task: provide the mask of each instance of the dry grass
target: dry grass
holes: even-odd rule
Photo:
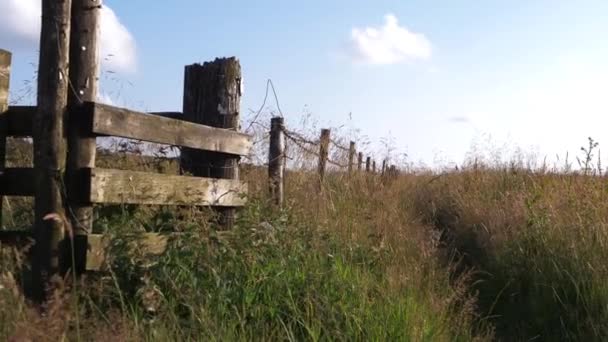
[[[286,172],[286,208],[277,211],[268,202],[266,171],[263,167],[243,166],[242,178],[250,184],[251,197],[233,232],[218,232],[207,223],[210,213],[184,209],[125,206],[100,207],[95,229],[114,235],[112,273],[90,276],[78,284],[78,292],[60,292],[43,315],[25,302],[17,290],[21,272],[16,268],[18,255],[3,248],[0,270],[0,338],[43,340],[75,339],[104,340],[113,335],[122,340],[277,340],[525,340],[601,340],[608,335],[608,248],[608,188],[605,178],[588,171],[581,174],[526,169],[521,164],[485,165],[480,163],[439,175],[428,172],[404,173],[395,178],[354,172],[351,176],[332,168],[319,191],[319,179],[309,169],[315,156],[304,152],[293,153],[291,163],[297,167]],[[188,237],[174,242],[166,255],[154,258],[124,249],[124,232],[133,231],[181,230]],[[176,164],[170,159],[134,154],[108,157],[101,154],[99,166],[176,173]],[[339,161],[345,154],[335,153],[332,158]]]

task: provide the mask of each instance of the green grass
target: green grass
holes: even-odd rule
[[[13,336],[43,340],[109,340],[311,340],[468,341],[477,340],[553,341],[558,340],[603,341],[608,334],[608,179],[593,175],[528,170],[516,167],[487,167],[480,164],[438,176],[431,174],[403,174],[393,179],[357,174],[350,178],[341,173],[328,173],[322,192],[318,191],[318,180],[311,172],[291,171],[286,174],[286,204],[282,211],[268,205],[265,169],[244,166],[242,177],[248,182],[251,194],[248,204],[241,210],[234,230],[222,231],[210,224],[211,211],[188,208],[121,206],[97,207],[95,231],[113,237],[108,257],[111,272],[87,275],[76,284],[77,291],[58,291],[43,316],[18,293],[20,254],[5,248],[0,249],[0,340]],[[139,232],[178,231],[181,237],[171,240],[166,254],[151,257],[140,250],[128,248],[129,240]],[[126,157],[99,162],[115,168],[134,169],[134,158],[138,158],[144,169],[168,172],[176,168],[170,160],[139,157]],[[27,225],[28,202],[13,202],[10,214]],[[68,277],[64,285],[67,289],[75,287]]]

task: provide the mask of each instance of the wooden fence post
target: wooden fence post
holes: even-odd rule
[[[386,169],[387,161],[388,160],[384,159],[382,164],[382,168],[381,175],[384,176],[386,172]]]
[[[348,171],[351,175],[354,168],[354,159],[356,152],[356,145],[354,141],[351,141],[350,144],[349,148],[348,161]]]
[[[365,167],[366,167],[365,171],[368,172],[370,172],[371,164],[371,157],[368,156],[366,159],[366,163]]]
[[[358,154],[358,171],[361,171],[362,170],[363,160],[363,154],[364,153],[360,152]]]
[[[326,165],[328,157],[329,150],[330,136],[330,129],[321,129],[320,143],[319,154],[318,171],[320,184],[321,186],[324,179]]]
[[[84,271],[86,262],[86,248],[82,248],[88,234],[91,233],[93,221],[93,206],[78,200],[82,197],[79,193],[83,192],[82,183],[78,183],[78,172],[84,168],[94,168],[96,156],[96,138],[91,135],[85,135],[82,130],[83,118],[83,103],[89,101],[94,102],[97,98],[99,66],[98,37],[101,5],[95,0],[72,0],[70,47],[70,67],[69,78],[73,88],[68,93],[68,148],[66,177],[67,175],[68,195],[66,209],[74,231],[77,257],[75,259],[74,271],[80,273]],[[71,266],[66,262],[64,268]],[[70,257],[65,261],[71,261]]]
[[[11,61],[11,53],[7,51],[0,49],[0,173],[2,173],[6,166],[6,152],[7,126],[3,121],[1,117],[2,113],[8,109],[8,101],[10,77]],[[3,198],[0,194],[0,230],[3,226],[3,218],[2,214],[3,204]]]
[[[61,217],[65,217],[63,202],[64,188],[63,181],[66,159],[66,141],[64,131],[64,119],[67,109],[69,66],[69,48],[71,0],[58,1],[46,0],[42,2],[42,25],[41,32],[38,77],[37,108],[34,120],[33,134],[34,138],[34,165],[36,177],[34,237],[35,241],[32,266],[33,294],[35,300],[42,301],[47,297],[45,291],[59,270],[59,260],[60,244],[64,237],[65,227],[62,221],[45,218],[50,214],[55,214]]]
[[[276,117],[271,119],[271,124],[269,150],[269,164],[268,168],[269,176],[269,188],[271,198],[274,204],[280,208],[282,207],[284,198],[284,151],[285,147],[284,126],[284,119],[281,117]]]
[[[240,125],[241,73],[241,67],[239,61],[234,57],[228,58],[218,58],[211,62],[206,62],[202,65],[194,64],[185,67],[183,108],[184,120],[210,126],[238,131],[240,130]],[[239,157],[208,151],[198,151],[183,147],[181,154],[180,167],[183,172],[190,172],[195,176],[239,180]],[[230,229],[234,224],[236,212],[235,208],[217,208],[219,215],[218,223],[225,229]]]
[[[372,162],[372,173],[374,173],[375,175],[376,171],[376,162],[374,159]]]

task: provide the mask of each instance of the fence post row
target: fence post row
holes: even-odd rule
[[[32,266],[33,294],[35,300],[42,301],[45,297],[45,287],[59,270],[60,244],[64,237],[65,224],[60,218],[65,218],[63,202],[64,187],[62,180],[66,162],[66,141],[64,133],[64,115],[67,109],[69,66],[69,51],[71,0],[59,2],[42,1],[42,25],[41,29],[38,80],[37,107],[33,121],[35,184],[35,210],[34,237],[35,241]],[[60,219],[48,219],[48,214],[56,214]]]
[[[268,169],[269,183],[269,189],[271,198],[274,204],[280,208],[282,207],[284,199],[284,182],[285,154],[284,119],[281,117],[275,117],[271,119],[271,124],[269,148],[269,165]]]
[[[202,65],[194,64],[185,67],[184,84],[183,111],[184,119],[188,121],[209,126],[239,131],[240,104],[241,94],[241,67],[239,61],[234,57],[216,59],[212,62],[206,62]],[[188,148],[182,148],[180,166],[182,171],[191,173],[195,176],[239,180],[238,168],[239,156],[232,157],[219,153],[207,151],[199,151]],[[236,212],[234,208],[218,208],[219,224],[227,230],[233,226]]]
[[[11,60],[12,56],[10,52],[0,49],[0,175],[4,172],[6,165],[6,148],[7,130],[8,128],[1,115],[8,109],[8,99],[10,78]],[[3,198],[1,193],[0,196],[0,230],[3,226],[3,216],[2,218]]]
[[[320,139],[319,156],[318,171],[320,184],[321,186],[324,179],[326,165],[329,151],[330,135],[331,133],[330,129],[322,129]]]

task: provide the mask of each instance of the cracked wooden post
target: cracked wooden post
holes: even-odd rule
[[[324,179],[326,166],[329,152],[330,135],[331,133],[330,129],[322,129],[321,132],[319,148],[319,154],[318,169],[319,181],[320,189],[322,189],[322,184]]]
[[[366,159],[365,170],[368,174],[370,172],[371,164],[371,158],[369,155]]]
[[[75,271],[79,273],[84,272],[86,264],[86,236],[92,231],[93,217],[93,205],[77,200],[83,197],[78,193],[85,191],[80,182],[79,171],[85,168],[94,168],[96,156],[96,137],[82,130],[84,102],[93,102],[97,99],[99,67],[99,55],[98,42],[101,5],[99,0],[72,0],[70,51],[70,79],[73,89],[69,91],[68,100],[69,115],[68,126],[68,144],[67,167],[66,173],[67,177],[68,193],[66,208],[75,236]],[[71,258],[67,258],[63,266],[65,272],[71,265]],[[72,254],[66,252],[66,256]]]
[[[381,175],[384,176],[386,172],[386,169],[387,161],[388,160],[384,159],[382,165]]]
[[[11,61],[11,52],[0,49],[0,173],[2,173],[6,166],[6,148],[8,128],[1,118],[2,114],[8,109],[8,101],[10,77]],[[3,204],[3,198],[0,193],[0,230],[3,226],[3,218],[2,214]]]
[[[44,219],[49,214],[56,214],[60,217],[65,217],[63,201],[64,188],[63,183],[63,174],[66,162],[66,141],[64,131],[64,119],[67,109],[69,66],[69,47],[71,0],[58,1],[44,0],[42,4],[42,16],[38,77],[37,108],[34,119],[33,131],[34,141],[34,164],[36,179],[34,237],[35,241],[32,265],[33,296],[35,300],[42,301],[46,298],[47,285],[51,287],[59,271],[59,261],[60,243],[64,238],[65,228],[61,220]]]
[[[285,154],[284,119],[281,117],[276,117],[271,119],[271,124],[269,150],[269,165],[268,170],[270,195],[274,205],[280,208],[282,207],[284,199],[284,170]]]
[[[363,154],[364,153],[360,152],[358,154],[358,171],[361,171],[362,170],[363,160]]]
[[[348,171],[349,175],[352,174],[354,167],[354,159],[356,152],[356,145],[354,141],[351,141],[349,146],[348,161]]]
[[[240,105],[242,86],[241,67],[237,58],[232,57],[228,58],[219,58],[211,62],[190,65],[185,67],[183,108],[184,120],[210,126],[238,131],[240,130]],[[230,155],[214,152],[193,150],[188,148],[183,148],[181,153],[180,162],[181,171],[195,176],[228,179],[239,179],[239,157],[235,155]],[[235,208],[215,208],[219,215],[218,222],[224,229],[230,229],[234,224],[236,212]]]

